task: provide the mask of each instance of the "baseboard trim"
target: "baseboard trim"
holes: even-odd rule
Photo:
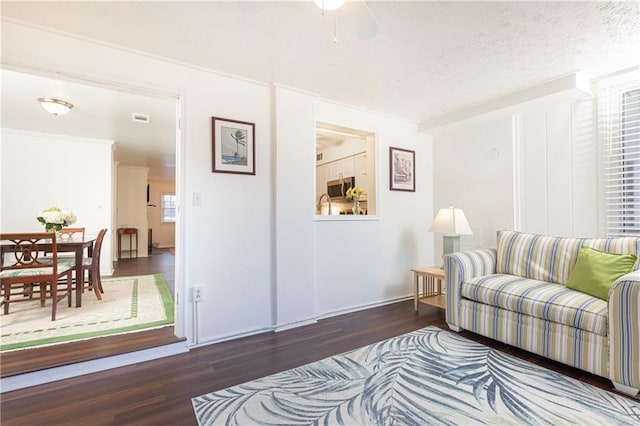
[[[310,318],[287,324],[279,325],[275,326],[274,331],[278,332],[316,323],[320,320],[340,315],[356,312],[363,310],[374,308],[412,299],[415,296],[411,295],[412,296],[403,296],[376,302],[353,306],[323,313],[313,318]]]
[[[188,352],[189,350],[185,341],[175,343],[118,355],[52,368],[34,372],[11,376],[0,379],[0,392],[3,393],[57,381],[89,374],[157,359]]]
[[[381,301],[358,305],[332,311],[328,311],[317,316],[316,319],[319,320],[336,316],[360,311],[362,310],[374,308],[413,299],[413,295],[409,296],[402,296]]]
[[[382,301],[353,306],[337,310],[325,312],[315,317],[306,319],[291,323],[285,324],[275,325],[271,327],[264,327],[256,329],[248,330],[198,341],[197,345],[193,343],[189,344],[189,348],[196,348],[254,335],[267,332],[279,332],[308,325],[316,323],[320,320],[336,316],[387,305],[408,300],[412,300],[414,295],[402,296]]]
[[[274,329],[275,332],[279,332],[299,327],[303,326],[317,323],[317,319],[315,318],[311,318],[309,319],[303,320],[290,323],[276,326]]]
[[[232,340],[272,331],[274,330],[274,327],[263,327],[261,328],[248,330],[203,340],[201,340],[197,343],[192,343],[189,345],[189,349],[201,347]]]

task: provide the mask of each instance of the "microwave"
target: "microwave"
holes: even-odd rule
[[[346,193],[349,188],[355,187],[355,177],[348,177],[344,178],[330,181],[327,182],[327,193],[331,199],[343,199],[346,197]]]

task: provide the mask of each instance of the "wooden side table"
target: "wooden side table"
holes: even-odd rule
[[[414,282],[414,310],[417,315],[419,308],[419,303],[435,306],[446,310],[446,300],[444,292],[443,282],[445,278],[445,271],[438,266],[432,266],[424,268],[413,268]],[[422,281],[422,286],[420,286],[420,281]]]
[[[117,254],[118,260],[122,258],[122,252],[121,254],[122,244],[122,239],[123,235],[129,235],[129,258],[133,258],[132,241],[135,235],[135,253],[136,259],[138,256],[138,228],[118,228],[117,231],[118,237]]]

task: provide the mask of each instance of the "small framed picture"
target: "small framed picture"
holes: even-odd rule
[[[212,150],[213,164],[212,171],[222,173],[248,174],[255,175],[255,124],[247,122],[240,121],[216,117],[212,117]]]
[[[415,151],[392,147],[390,147],[389,150],[390,174],[390,190],[415,192]]]

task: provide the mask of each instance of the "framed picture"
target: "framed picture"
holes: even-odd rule
[[[415,192],[415,151],[407,150],[399,148],[390,147],[389,150],[390,174],[390,190]]]
[[[212,148],[213,164],[212,171],[222,173],[248,174],[255,175],[255,124],[246,122],[216,117],[212,117]]]

